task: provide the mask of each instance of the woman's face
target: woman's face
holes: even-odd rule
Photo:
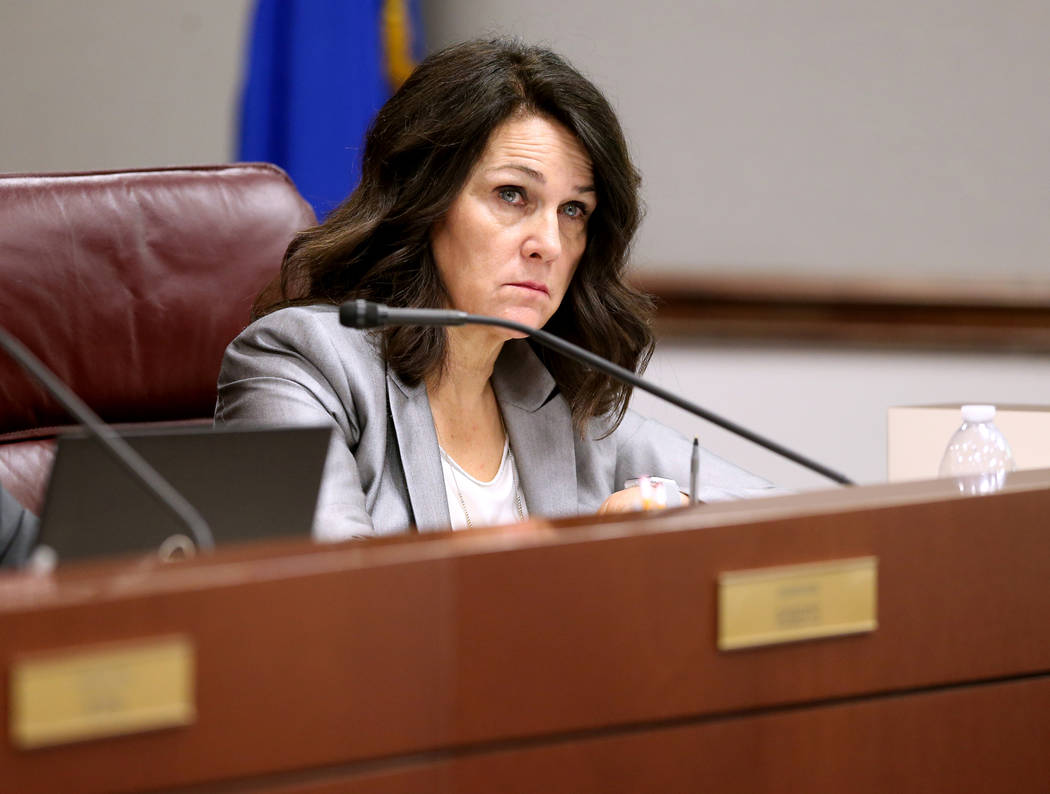
[[[508,120],[493,131],[479,160],[444,218],[434,226],[431,236],[433,256],[454,309],[513,320],[538,329],[545,324],[561,303],[586,244],[588,218],[597,205],[590,159],[577,139],[561,125],[538,115]]]

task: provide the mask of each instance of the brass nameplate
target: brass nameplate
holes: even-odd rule
[[[729,650],[808,639],[869,632],[877,629],[877,557],[865,557],[817,563],[724,573],[719,576],[718,649]]]
[[[31,748],[190,724],[195,720],[195,675],[194,650],[189,638],[176,636],[109,645],[50,652],[20,659],[13,664],[10,681],[10,734],[17,747]]]

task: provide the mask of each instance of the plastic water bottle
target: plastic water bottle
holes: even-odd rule
[[[986,494],[1000,490],[1005,482],[1006,474],[1014,470],[1015,465],[1012,453],[1006,440],[993,422],[996,411],[994,405],[963,405],[962,410],[963,423],[950,439],[940,464],[939,475],[943,477],[954,477],[961,493]]]

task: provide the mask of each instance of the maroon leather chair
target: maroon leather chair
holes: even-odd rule
[[[107,422],[118,424],[209,422],[214,406],[218,371],[225,346],[248,323],[251,301],[278,272],[283,252],[295,232],[316,222],[313,212],[281,169],[265,164],[232,165],[97,173],[0,176],[0,324],[29,348]],[[0,480],[29,510],[40,511],[53,456],[54,437],[73,422],[63,409],[0,350]]]

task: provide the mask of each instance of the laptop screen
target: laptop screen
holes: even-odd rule
[[[217,545],[279,536],[310,535],[327,450],[331,427],[305,427],[242,429],[200,427],[122,433],[123,438],[198,510],[210,527]],[[170,536],[188,533],[187,527],[95,439],[79,433],[60,437],[42,514],[38,542],[55,550],[59,562],[80,558],[154,551]]]

